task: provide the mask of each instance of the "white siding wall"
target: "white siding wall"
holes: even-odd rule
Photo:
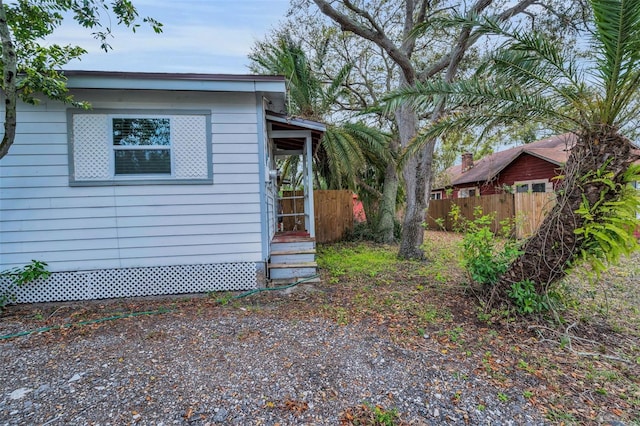
[[[23,265],[34,259],[45,261],[52,272],[118,268],[262,261],[261,243],[260,188],[258,157],[256,99],[253,93],[221,93],[106,91],[76,91],[76,99],[90,101],[94,108],[211,110],[213,185],[150,185],[69,187],[67,122],[66,105],[48,101],[37,107],[20,104],[16,141],[7,156],[0,161],[0,270]]]

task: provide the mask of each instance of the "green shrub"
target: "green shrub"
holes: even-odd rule
[[[375,241],[375,234],[373,229],[371,225],[367,222],[355,222],[352,230],[348,231],[345,236],[345,241]]]
[[[23,267],[18,267],[0,272],[0,278],[8,278],[8,283],[5,288],[0,288],[0,311],[4,309],[7,305],[15,302],[16,298],[16,289],[26,284],[34,281],[40,278],[44,279],[50,276],[50,272],[46,269],[47,263],[39,261],[33,260],[28,264]]]
[[[541,295],[536,292],[534,281],[529,280],[525,280],[519,282],[513,283],[507,294],[513,301],[517,309],[520,314],[530,314],[543,312],[549,310],[549,304],[547,301],[547,296]]]
[[[490,226],[493,220],[493,215],[484,215],[479,207],[475,209],[473,221],[461,219],[458,211],[457,220],[464,233],[462,245],[462,265],[469,274],[472,280],[480,284],[491,285],[495,284],[507,269],[509,265],[520,253],[518,244],[513,238],[507,238],[502,241],[491,231]],[[510,229],[507,224],[503,224],[502,232],[508,234]]]
[[[635,181],[640,181],[640,165],[631,165],[623,176],[621,183],[617,183],[612,180],[612,174],[604,171],[604,169],[594,171],[583,178],[583,182],[592,182],[605,183],[607,190],[600,193],[600,199],[591,205],[584,195],[580,208],[575,212],[584,218],[584,225],[573,232],[582,239],[581,258],[589,262],[597,275],[607,269],[607,264],[618,264],[621,255],[628,255],[640,247],[634,232],[640,225],[638,214],[640,210],[640,196],[638,190],[629,185]],[[617,195],[611,200],[606,200],[606,191],[613,192]]]
[[[367,222],[355,222],[352,230],[347,232],[344,239],[346,241],[366,241],[381,242],[381,239],[374,225]],[[394,220],[394,240],[399,241],[401,237],[402,224],[398,220]]]

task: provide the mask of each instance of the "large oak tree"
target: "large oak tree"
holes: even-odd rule
[[[543,15],[551,16],[565,12],[555,8],[548,2],[537,2],[533,0],[522,0],[506,4],[489,0],[477,0],[471,3],[454,1],[398,0],[390,3],[358,0],[312,0],[320,11],[336,23],[343,31],[352,33],[380,48],[399,69],[397,87],[412,87],[419,83],[441,78],[450,83],[456,79],[464,62],[465,56],[484,34],[470,25],[444,28],[439,24],[441,17],[462,16],[470,17],[485,13],[502,22],[517,17],[537,16],[539,21],[544,20]],[[436,142],[435,137],[421,146],[405,163],[402,171],[405,187],[406,204],[399,255],[404,258],[422,258],[423,229],[422,225],[428,205]],[[420,111],[419,115],[410,104],[399,104],[394,112],[401,148],[405,149],[416,136],[421,117],[431,121],[437,121],[447,109],[447,102],[443,100],[427,111]],[[395,5],[397,20],[385,19],[377,13],[382,3]],[[433,49],[428,56],[417,50],[418,40],[427,40],[426,49]],[[575,5],[568,5],[576,10]]]

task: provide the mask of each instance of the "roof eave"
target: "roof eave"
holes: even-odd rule
[[[560,162],[535,152],[531,151],[525,149],[523,152],[524,153],[528,154],[548,162],[558,166],[561,166],[565,163]]]
[[[63,71],[68,80],[66,85],[71,89],[100,89],[123,90],[170,90],[193,91],[250,92],[263,92],[284,93],[286,89],[284,77],[280,76],[248,75],[214,74],[155,73],[96,71]]]
[[[317,131],[322,132],[326,132],[326,124],[310,120],[302,119],[300,118],[288,117],[268,111],[266,113],[266,119],[276,122],[293,125],[303,128]]]

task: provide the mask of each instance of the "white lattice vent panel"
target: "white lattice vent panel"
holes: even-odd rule
[[[206,179],[208,176],[208,164],[210,160],[207,154],[207,135],[206,118],[203,116],[174,116],[172,119],[172,125],[171,129],[175,162],[175,176],[178,178],[195,178]]]
[[[254,262],[238,263],[195,265],[100,270],[83,272],[66,272],[54,273],[46,280],[28,284],[17,291],[17,303],[29,303],[113,298],[160,295],[196,293],[212,291],[237,291],[257,288],[259,270]],[[8,283],[5,278],[1,280],[0,288],[5,289]]]
[[[73,116],[73,157],[75,179],[80,180],[97,180],[108,179],[111,177],[110,168],[110,147],[109,132],[107,116],[103,114],[77,114]]]

